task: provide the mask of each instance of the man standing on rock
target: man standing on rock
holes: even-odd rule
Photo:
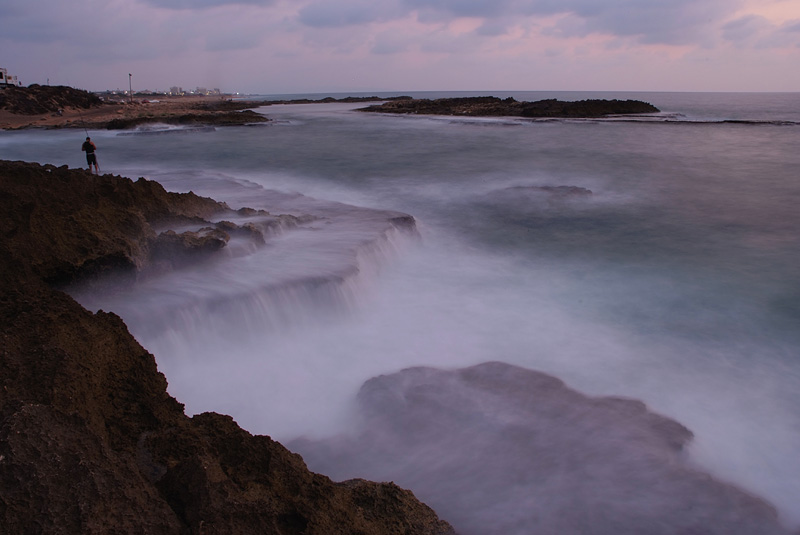
[[[86,141],[82,144],[82,151],[86,151],[86,157],[90,173],[92,170],[92,165],[94,165],[96,173],[99,175],[99,168],[96,157],[95,152],[97,149],[96,145],[91,141],[90,137],[86,137]]]

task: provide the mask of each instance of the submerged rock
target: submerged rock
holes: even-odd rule
[[[361,423],[355,434],[322,441],[297,440],[289,445],[302,454],[310,466],[335,478],[364,477],[393,481],[412,490],[447,518],[462,535],[595,534],[621,535],[695,533],[727,535],[784,534],[773,508],[762,500],[687,465],[681,452],[693,434],[679,423],[650,411],[641,401],[611,397],[591,398],[571,389],[555,377],[507,364],[493,362],[453,371],[417,367],[367,381],[358,395]]]
[[[76,281],[118,264],[135,271],[148,264],[156,225],[207,225],[205,218],[233,213],[225,205],[190,194],[170,194],[155,182],[108,176],[96,177],[81,171],[0,160],[0,362],[0,526],[3,533],[145,533],[168,534],[208,533],[412,535],[453,533],[452,528],[411,493],[392,484],[360,480],[338,483],[309,471],[301,458],[267,436],[255,436],[241,429],[230,417],[209,413],[187,418],[182,405],[168,394],[166,378],[158,371],[154,357],[138,344],[117,315],[104,312],[91,313],[50,284]]]

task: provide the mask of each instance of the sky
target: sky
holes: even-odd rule
[[[0,64],[24,84],[66,85],[94,91],[109,89],[168,90],[171,86],[219,88],[224,92],[258,94],[405,91],[568,91],[800,91],[800,0],[69,0],[1,0]]]

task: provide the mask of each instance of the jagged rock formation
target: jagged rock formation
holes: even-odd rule
[[[65,86],[42,86],[35,83],[28,87],[8,87],[0,89],[0,110],[4,109],[12,113],[26,115],[31,115],[54,112],[62,108],[71,107],[86,109],[102,106],[103,102],[99,97],[87,91]]]
[[[511,97],[504,99],[489,96],[485,97],[475,97],[431,99],[400,99],[363,108],[359,111],[402,114],[451,115],[474,116],[514,116],[532,118],[596,118],[610,115],[654,113],[660,111],[656,107],[644,102],[633,100],[602,100],[598,99],[568,102],[551,99],[532,102],[519,102]]]
[[[231,232],[241,232],[257,241],[260,227],[208,221],[248,214],[270,221],[270,214],[248,211],[236,215],[226,206],[196,195],[167,193],[159,184],[142,179],[137,181],[111,176],[96,177],[81,171],[17,162],[0,162],[0,509],[2,533],[303,534],[446,534],[453,530],[409,492],[394,485],[355,480],[339,483],[307,470],[302,458],[266,436],[254,436],[239,428],[230,417],[209,413],[187,418],[182,405],[167,393],[167,384],[153,357],[132,338],[122,320],[111,312],[89,312],[53,285],[89,279],[111,270],[126,270],[134,277],[161,261],[168,250],[211,256]]]
[[[512,365],[494,362],[451,371],[428,368],[414,368],[368,380],[358,395],[361,423],[355,433],[323,441],[298,440],[290,444],[314,468],[338,477],[389,478],[410,489],[448,518],[462,535],[528,535],[537,533],[567,535],[673,535],[677,533],[715,535],[785,534],[771,505],[733,486],[718,481],[686,464],[680,453],[693,434],[679,423],[651,412],[640,401],[609,397],[591,398],[569,388],[559,379]]]

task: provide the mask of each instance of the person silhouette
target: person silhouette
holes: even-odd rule
[[[89,167],[89,171],[92,172],[92,166],[94,165],[96,173],[99,175],[99,168],[96,157],[95,152],[97,149],[96,145],[91,141],[90,137],[86,137],[86,139],[82,146],[82,151],[86,152],[87,163]]]

